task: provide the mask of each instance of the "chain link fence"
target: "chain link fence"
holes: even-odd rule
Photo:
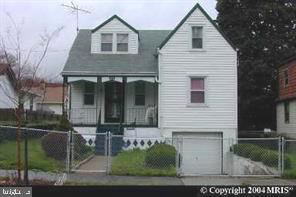
[[[56,180],[62,173],[79,172],[100,172],[108,174],[117,175],[158,176],[171,176],[220,175],[243,176],[279,176],[283,174],[286,176],[296,176],[296,139],[274,138],[241,138],[237,139],[215,138],[190,138],[182,137],[166,138],[162,137],[154,138],[134,138],[121,135],[112,135],[110,132],[106,133],[84,133],[42,130],[41,129],[21,128],[19,133],[20,141],[21,169],[29,168],[29,176],[32,180],[35,177]],[[7,172],[16,173],[17,165],[17,127],[10,127],[0,126],[0,176],[7,176]]]
[[[230,174],[239,176],[240,175],[255,175],[266,176],[270,175],[273,176],[277,176],[281,175],[281,167],[282,163],[281,161],[282,157],[281,152],[281,142],[280,138],[245,138],[243,139],[237,139],[233,144],[231,148],[229,160]]]

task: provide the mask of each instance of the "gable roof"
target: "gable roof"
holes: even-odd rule
[[[104,22],[95,28],[90,31],[93,33],[95,32],[105,25],[114,19],[118,19],[118,20],[129,28],[133,31],[138,34],[138,32],[135,28],[130,25],[125,21],[123,19],[116,15],[114,15],[108,19]]]
[[[236,48],[232,43],[226,36],[223,32],[218,26],[211,18],[205,10],[197,3],[188,13],[180,22],[163,41],[160,45],[159,48],[160,50],[165,45],[176,32],[185,22],[191,15],[196,9],[199,9],[203,14],[216,29],[228,43],[233,49],[234,50],[236,51]]]
[[[107,75],[142,75],[153,76],[157,75],[158,71],[157,63],[157,48],[164,38],[169,34],[170,30],[139,30],[139,49],[138,54],[109,54],[91,53],[91,30],[80,30],[74,42],[70,51],[69,55],[61,75],[72,75],[70,76],[79,75],[97,76],[100,75],[102,76]]]
[[[282,67],[294,61],[296,61],[296,55],[294,55],[286,59],[280,63],[279,67]]]

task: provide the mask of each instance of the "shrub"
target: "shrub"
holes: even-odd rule
[[[50,133],[46,135],[42,138],[42,142],[41,142],[43,150],[44,150],[46,155],[53,158],[57,160],[65,160],[67,155],[67,146],[68,134],[67,136],[65,131],[65,134],[61,133]],[[92,149],[86,145],[86,140],[79,134],[75,134],[73,138],[74,142],[74,150],[76,154],[73,154],[77,157],[81,157],[84,154],[88,153]]]
[[[284,157],[284,168],[286,169],[290,169],[292,166],[292,162],[290,158],[286,155]]]
[[[255,150],[250,153],[250,159],[254,161],[262,161],[262,156],[265,150],[259,149],[260,150]]]
[[[60,121],[58,125],[56,125],[55,129],[59,131],[66,131],[73,130],[73,126],[72,128],[71,124],[68,119],[64,116],[63,116]]]
[[[269,166],[273,166],[273,167],[278,165],[278,157],[279,157],[278,153],[271,151],[267,150],[263,153],[262,157],[262,161],[265,165]]]
[[[42,147],[45,152],[46,155],[53,158],[57,160],[63,160],[66,158],[67,152],[67,135],[60,133],[50,133],[48,134],[42,138],[42,142],[41,143]]]
[[[163,168],[168,167],[175,166],[176,155],[176,151],[174,147],[173,146],[161,143],[162,144],[156,144],[149,148],[147,151],[145,159],[145,162],[147,166],[157,168]]]

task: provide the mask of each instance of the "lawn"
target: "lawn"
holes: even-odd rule
[[[296,177],[296,154],[295,152],[293,153],[288,153],[284,155],[286,155],[290,158],[291,162],[291,168],[289,169],[285,169],[284,172],[283,177],[286,178],[291,178],[295,179]]]
[[[46,156],[41,146],[41,140],[39,139],[29,139],[28,142],[28,150],[29,158],[28,156],[29,169],[32,170],[32,169],[46,171],[61,171],[65,169],[65,165],[60,162],[56,160]],[[0,169],[16,169],[16,142],[14,141],[2,141],[0,144]],[[24,144],[22,141],[21,146],[22,153],[21,151],[22,164],[23,162],[24,148]]]
[[[134,149],[135,150],[124,151],[118,154],[112,161],[111,174],[114,175],[123,175],[142,176],[176,176],[176,167],[172,166],[165,168],[153,168],[146,166],[145,162],[146,150]]]

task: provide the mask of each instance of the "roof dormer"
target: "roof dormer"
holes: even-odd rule
[[[139,39],[138,31],[122,19],[116,15],[114,15],[100,25],[95,28],[90,32],[92,33],[91,40],[91,53],[110,54],[138,54],[138,37]]]

